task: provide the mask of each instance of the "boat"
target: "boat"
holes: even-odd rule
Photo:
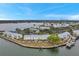
[[[75,45],[75,41],[72,41],[68,43],[67,42],[66,47],[70,47]]]

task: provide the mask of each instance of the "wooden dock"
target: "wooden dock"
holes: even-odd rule
[[[70,36],[67,42],[66,43],[66,47],[70,47],[74,45],[75,45],[76,39],[76,37]]]

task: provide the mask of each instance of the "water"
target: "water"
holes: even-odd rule
[[[74,56],[78,55],[79,57],[79,41],[76,42],[75,47],[74,45],[71,49],[65,48],[67,47],[62,47],[49,49],[38,49],[28,48],[22,47],[11,42],[7,41],[3,39],[0,39],[0,56]]]
[[[22,47],[18,45],[11,42],[7,41],[3,39],[0,39],[0,56],[79,56],[79,40],[76,42],[75,47],[74,45],[71,49],[65,48],[67,47],[63,47],[48,49],[38,49],[28,48]],[[21,23],[15,24],[11,23],[13,24],[0,24],[0,30],[4,30],[8,31],[15,30],[17,28],[25,28],[33,26],[33,24],[30,24],[28,27],[28,24],[24,23],[19,24]],[[41,24],[40,22],[39,24]]]
[[[0,24],[0,30],[13,31],[17,29],[15,28],[21,28],[21,29],[33,27],[34,25],[35,24],[37,25],[34,27],[39,27],[37,26],[42,24],[44,23],[3,23],[5,24]]]

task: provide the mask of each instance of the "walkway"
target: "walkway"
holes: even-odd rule
[[[1,37],[4,39],[17,44],[24,47],[37,48],[52,48],[64,45],[66,44],[62,42],[61,43],[57,45],[52,43],[47,40],[28,40],[16,39],[12,39],[5,37]]]

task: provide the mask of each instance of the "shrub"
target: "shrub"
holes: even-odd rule
[[[50,41],[53,43],[59,43],[60,41],[60,37],[59,39],[58,34],[53,34],[49,36],[48,39]]]

